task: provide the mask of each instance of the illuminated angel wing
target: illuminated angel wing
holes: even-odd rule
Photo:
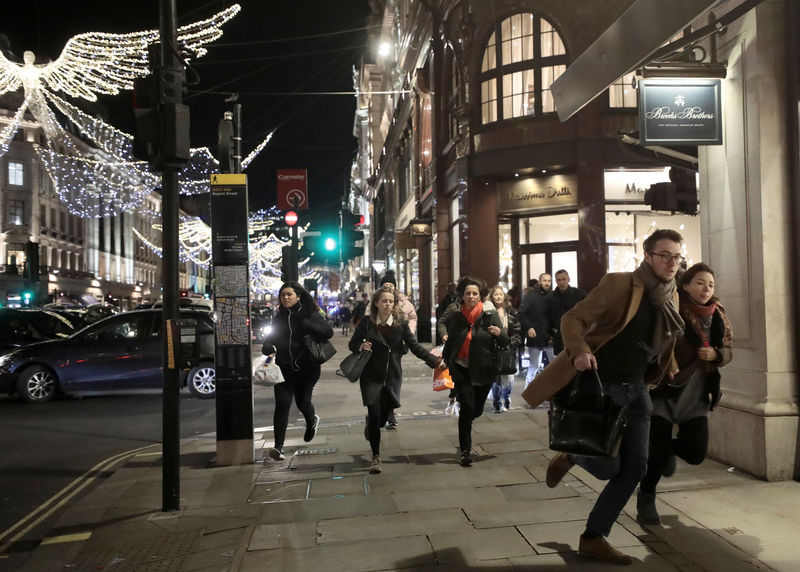
[[[133,80],[148,74],[148,45],[159,41],[159,30],[149,30],[127,34],[116,34],[93,32],[76,35],[68,41],[58,59],[50,64],[39,66],[39,80],[53,92],[61,91],[72,96],[94,101],[97,93],[115,94],[122,90],[133,88]],[[240,11],[239,5],[234,5],[208,19],[180,27],[177,34],[179,45],[199,58],[207,52],[203,45],[218,38],[222,33],[220,27]],[[19,75],[21,68],[12,71],[7,65],[0,68],[0,85],[7,74],[13,82],[13,74]]]
[[[0,49],[0,95],[9,92],[15,91],[22,86],[21,73],[21,66],[7,59]]]

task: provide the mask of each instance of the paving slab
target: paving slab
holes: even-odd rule
[[[341,518],[387,514],[395,514],[398,510],[392,497],[388,495],[373,494],[368,496],[358,495],[351,497],[321,498],[296,501],[270,503],[262,505],[263,509],[260,515],[259,523],[268,524],[302,522]]]
[[[473,507],[487,506],[502,510],[508,502],[496,487],[480,487],[476,488],[455,488],[392,493],[391,495],[399,511],[404,512],[450,508]]]
[[[513,526],[501,528],[480,530],[466,529],[449,530],[429,535],[430,541],[434,548],[439,562],[448,564],[466,564],[469,568],[475,563],[481,561],[527,556],[535,553],[531,546],[519,533]],[[455,555],[457,559],[449,560]]]
[[[297,523],[261,524],[256,526],[248,544],[248,550],[261,550],[281,548],[295,548],[307,546],[316,546],[317,528],[315,522],[295,522]]]
[[[328,544],[380,538],[390,538],[409,537],[421,534],[430,534],[443,531],[448,531],[452,532],[459,529],[472,529],[463,511],[459,509],[442,509],[440,510],[411,512],[386,515],[352,517],[320,521],[317,528],[319,544]]]
[[[373,539],[368,541],[300,548],[247,551],[239,568],[240,572],[262,572],[266,570],[285,571],[364,572],[371,572],[396,568],[401,569],[422,566],[436,566],[435,554],[426,536],[419,535],[400,538],[382,539]]]
[[[593,503],[581,497],[521,502],[510,504],[503,511],[491,510],[480,507],[465,508],[465,512],[476,529],[502,527],[507,526],[576,520],[585,521],[592,507]]]

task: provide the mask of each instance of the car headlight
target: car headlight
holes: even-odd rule
[[[261,332],[263,336],[266,336],[270,334],[272,330],[272,329],[271,325],[266,325],[261,328]]]
[[[16,352],[11,352],[0,356],[0,367],[3,367],[10,363],[12,359]]]

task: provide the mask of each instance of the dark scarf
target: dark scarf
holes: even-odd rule
[[[661,355],[668,345],[682,335],[685,325],[674,300],[676,289],[675,281],[664,282],[655,275],[649,263],[643,261],[633,274],[644,284],[648,298],[653,305],[657,309],[656,320],[651,346],[656,355]]]
[[[483,311],[483,303],[479,301],[472,310],[467,310],[466,305],[462,305],[461,311],[462,313],[469,323],[470,327],[464,342],[459,351],[457,357],[467,359],[469,355],[469,349],[472,337],[473,327],[477,319]]]

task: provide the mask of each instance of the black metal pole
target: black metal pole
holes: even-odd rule
[[[179,510],[180,487],[179,372],[176,366],[169,367],[170,361],[168,325],[178,318],[178,169],[174,166],[164,165],[162,169],[162,244],[163,248],[162,269],[163,299],[163,374],[164,378],[162,416],[162,512]],[[176,26],[176,0],[161,0],[160,7],[161,67],[170,70],[180,68],[183,64],[177,59]],[[175,125],[163,120],[166,129],[176,130]],[[161,141],[171,135],[174,139],[175,134],[162,134]],[[159,99],[164,102],[163,90]],[[178,104],[182,96],[178,93]]]
[[[299,280],[299,271],[298,267],[299,257],[299,251],[298,222],[290,228],[291,248],[291,258],[289,262],[289,270],[290,274],[289,279],[298,282]],[[293,210],[299,215],[299,200],[296,195],[293,199]]]
[[[242,105],[237,103],[233,105],[233,133],[234,151],[233,155],[234,163],[233,173],[241,174],[241,163],[242,155],[241,146],[242,138],[241,134],[242,126]]]

